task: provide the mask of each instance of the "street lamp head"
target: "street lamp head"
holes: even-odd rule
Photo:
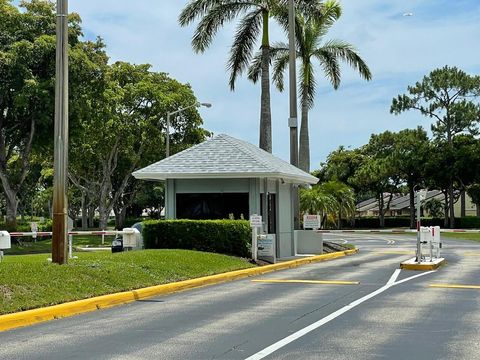
[[[202,106],[209,108],[213,106],[212,105],[211,103],[199,103],[198,107],[199,105],[199,107]]]

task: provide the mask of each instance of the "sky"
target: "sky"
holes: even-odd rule
[[[388,130],[395,131],[420,126],[430,129],[431,120],[413,112],[391,115],[389,111],[392,99],[434,69],[445,65],[456,66],[471,74],[480,74],[480,0],[340,0],[344,13],[324,39],[342,39],[354,45],[369,66],[373,74],[373,80],[367,83],[346,66],[342,66],[342,84],[335,92],[317,66],[317,96],[314,107],[310,112],[311,168],[316,170],[330,153],[341,145],[354,148],[367,143],[371,134]],[[187,0],[69,0],[69,8],[82,16],[85,39],[92,39],[100,35],[105,41],[112,61],[121,60],[139,64],[146,63],[152,64],[154,70],[168,73],[171,77],[191,85],[199,101],[212,103],[213,107],[200,109],[205,128],[216,134],[225,133],[258,145],[260,108],[260,85],[251,83],[245,78],[240,78],[234,92],[229,90],[226,62],[236,23],[229,24],[218,33],[209,49],[203,54],[195,54],[191,47],[191,38],[196,25],[183,28],[178,25],[178,16]],[[272,86],[271,90],[273,154],[289,162],[288,91],[280,93]],[[276,25],[271,26],[271,41],[286,41],[286,35]],[[413,16],[404,16],[408,12]]]

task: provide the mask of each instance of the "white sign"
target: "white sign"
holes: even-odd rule
[[[253,214],[254,215],[250,215],[250,226],[253,227],[262,227],[263,223],[262,222],[262,217],[261,215]]]
[[[320,216],[318,215],[304,215],[303,220],[303,228],[306,229],[319,229],[320,227]]]
[[[31,231],[34,232],[38,232],[38,223],[35,222],[31,222],[30,225]]]
[[[275,264],[276,257],[275,252],[275,234],[267,234],[258,236],[257,244],[257,248],[258,258]]]

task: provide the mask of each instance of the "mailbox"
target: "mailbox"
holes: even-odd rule
[[[9,249],[11,248],[11,238],[10,234],[6,231],[0,231],[0,250]]]

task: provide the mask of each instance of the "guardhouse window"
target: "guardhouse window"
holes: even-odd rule
[[[228,219],[232,213],[235,219],[240,219],[242,215],[247,220],[249,215],[249,193],[186,193],[184,194],[176,194],[176,219],[193,219],[197,220],[218,219]]]

